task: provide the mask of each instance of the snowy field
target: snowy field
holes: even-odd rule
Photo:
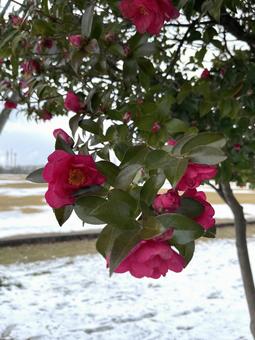
[[[211,240],[198,243],[195,255],[190,265],[181,274],[170,273],[164,278],[158,280],[148,279],[135,279],[127,274],[116,274],[110,279],[106,271],[104,260],[98,255],[77,256],[31,263],[17,263],[0,267],[0,277],[4,278],[0,293],[0,339],[13,340],[52,340],[56,339],[75,340],[209,340],[252,340],[249,330],[248,312],[237,262],[234,240]],[[255,237],[249,239],[251,258],[255,259]]]
[[[9,201],[10,210],[6,209],[0,209],[0,217],[1,223],[0,234],[0,238],[4,238],[19,235],[50,233],[63,233],[75,231],[84,231],[87,229],[97,229],[101,226],[94,226],[86,224],[84,227],[81,222],[74,213],[73,213],[70,219],[60,228],[50,207],[45,205],[43,196],[46,190],[45,186],[40,187],[31,185],[22,178],[18,179],[17,175],[0,175],[0,199]],[[224,204],[213,204],[215,211],[215,216],[217,220],[232,220],[233,217],[229,207]],[[243,204],[246,217],[249,220],[255,220],[255,202],[253,203],[247,203]],[[240,191],[253,198],[254,192],[245,190]],[[211,192],[210,188],[206,188],[206,192]],[[33,205],[35,201],[37,201],[37,205]],[[12,203],[14,198],[16,204]],[[238,188],[236,192],[240,192]]]

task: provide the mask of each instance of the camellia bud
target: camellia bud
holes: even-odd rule
[[[176,140],[175,140],[172,138],[171,138],[167,141],[167,145],[174,146],[177,144]]]
[[[16,15],[10,15],[11,22],[13,27],[18,27],[22,25],[23,21],[24,20],[20,17]]]
[[[12,110],[10,109],[15,109],[17,107],[17,103],[16,103],[12,101],[7,100],[4,105],[4,108],[7,109]]]
[[[52,115],[49,111],[45,109],[40,116],[40,118],[44,121],[50,120],[52,119]]]
[[[123,45],[123,50],[125,57],[128,57],[129,56],[131,51],[130,47],[126,44]]]
[[[123,119],[123,122],[127,124],[130,120],[131,118],[131,112],[127,111],[128,112],[125,112],[122,119]]]
[[[234,148],[236,151],[240,151],[241,149],[241,145],[239,143],[235,143],[237,144],[234,144]]]
[[[60,128],[59,129],[55,129],[53,132],[53,135],[55,138],[60,137],[62,139],[68,144],[72,146],[74,144],[73,140],[65,131]]]
[[[200,79],[208,79],[210,76],[210,72],[207,68],[202,71],[204,72],[202,72],[200,77],[202,78]]]
[[[72,35],[68,37],[68,42],[69,40],[70,45],[76,48],[80,48],[82,46],[83,40],[82,36],[80,35]]]
[[[151,129],[152,133],[157,133],[161,128],[160,124],[158,122],[154,122],[152,128]]]
[[[117,38],[117,36],[115,32],[109,32],[105,34],[104,39],[107,43],[112,43],[116,42]]]

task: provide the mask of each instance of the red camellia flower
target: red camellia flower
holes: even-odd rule
[[[181,179],[178,183],[176,187],[177,190],[185,191],[189,189],[193,189],[199,186],[204,180],[207,180],[211,179],[216,176],[217,172],[217,167],[212,165],[196,164],[190,163],[187,168],[185,173]]]
[[[173,5],[171,0],[121,0],[119,7],[123,17],[128,19],[135,25],[138,32],[140,33],[144,33],[146,32],[152,35],[159,33],[165,21],[169,21],[175,19],[179,16],[179,12]]]
[[[161,128],[160,124],[158,122],[154,122],[152,126],[151,131],[153,133],[157,133]]]
[[[206,200],[206,196],[204,192],[200,191],[199,192],[195,189],[190,189],[185,192],[183,196],[191,198],[199,202],[203,207],[203,211],[199,217],[194,218],[195,221],[200,224],[203,228],[207,230],[215,225],[215,221],[214,216],[215,212],[213,208]]]
[[[202,71],[204,72],[202,72],[200,77],[202,78],[200,79],[208,79],[210,76],[210,72],[207,68]]]
[[[35,73],[40,73],[41,67],[38,61],[34,60],[35,59],[32,59],[25,61],[21,64],[22,72],[25,74],[29,75]]]
[[[17,103],[16,103],[12,101],[7,100],[4,105],[4,108],[7,109],[12,110],[10,109],[15,109],[17,107]]]
[[[55,129],[53,132],[53,136],[56,138],[59,137],[63,139],[67,144],[72,145],[74,144],[73,140],[65,131],[60,128],[59,129]]]
[[[119,273],[123,273],[129,271],[135,278],[150,277],[156,279],[160,278],[160,276],[165,276],[169,269],[170,270],[176,272],[181,272],[185,266],[185,261],[183,257],[174,250],[173,250],[164,237],[162,240],[156,238],[151,240],[141,241],[138,245],[133,248],[129,254],[120,264],[115,270],[114,272]]]
[[[83,40],[82,36],[80,35],[72,35],[68,37],[68,40],[71,46],[72,45],[74,47],[79,48],[81,47]]]
[[[128,112],[125,112],[122,119],[123,119],[123,122],[127,124],[130,120],[132,115],[131,112],[127,111]]]
[[[177,191],[173,189],[169,189],[166,194],[161,194],[157,195],[153,202],[152,206],[155,211],[160,214],[163,213],[168,213],[176,211],[179,208],[180,204],[180,198]]]
[[[241,149],[241,144],[237,143],[238,144],[234,144],[234,148],[236,151],[240,151]]]
[[[48,110],[44,110],[41,114],[40,118],[44,121],[50,120],[52,119],[52,115]]]
[[[177,144],[176,140],[175,140],[171,138],[167,141],[167,144],[171,146],[175,146]]]
[[[73,194],[79,189],[89,187],[93,185],[100,185],[104,183],[106,179],[97,169],[93,158],[89,155],[76,155],[70,154],[62,150],[55,150],[48,158],[48,162],[43,171],[43,177],[48,184],[48,190],[45,195],[46,200],[49,205],[54,208],[58,208],[75,203],[75,198]]]
[[[67,95],[64,102],[64,106],[66,109],[77,113],[78,112],[82,109],[84,105],[80,102],[80,98],[73,92],[72,91],[68,91]]]
[[[18,27],[19,26],[23,23],[23,19],[20,17],[16,15],[10,15],[11,22],[14,27]]]

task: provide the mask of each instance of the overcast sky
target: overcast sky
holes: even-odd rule
[[[56,128],[61,128],[70,133],[68,125],[68,117],[55,117],[50,121],[37,123],[33,121],[27,121],[24,115],[18,114],[17,116],[17,111],[13,110],[11,117],[5,126],[0,136],[0,166],[7,166],[7,151],[10,156],[11,152],[17,154],[17,165],[43,165],[47,160],[49,154],[54,151],[54,145],[55,139],[52,134],[53,130]],[[10,162],[10,157],[9,155],[9,164]]]

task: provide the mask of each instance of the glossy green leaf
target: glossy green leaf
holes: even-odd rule
[[[197,135],[189,139],[183,146],[181,150],[182,154],[186,153],[190,151],[195,147],[200,146],[205,146],[203,145],[214,147],[221,148],[226,144],[226,140],[222,134],[221,133],[205,132]]]
[[[94,9],[94,5],[90,5],[90,6],[86,8],[85,12],[82,17],[81,28],[81,34],[86,37],[88,38],[90,37],[93,21]]]
[[[34,183],[46,183],[46,182],[42,176],[42,175],[44,168],[40,168],[36,170],[29,174],[26,178],[26,180],[27,180]]]
[[[53,209],[54,213],[59,225],[62,226],[69,218],[70,217],[73,210],[73,205],[67,205],[67,206],[60,207],[62,208]]]
[[[99,208],[105,204],[106,200],[100,197],[94,196],[86,196],[77,200],[74,207],[75,212],[80,219],[84,222],[92,224],[104,224],[104,221],[99,219],[96,212],[97,212]]]
[[[115,240],[112,247],[110,257],[110,276],[122,261],[129,253],[140,241],[141,240],[140,235],[140,229],[141,228],[137,227],[138,228],[130,231],[126,231],[125,233],[121,233]]]
[[[180,202],[180,206],[178,210],[176,211],[181,214],[182,214],[191,218],[195,218],[199,216],[203,213],[204,209],[203,205],[201,203],[194,199],[186,197],[182,197]]]
[[[195,163],[205,164],[212,165],[218,164],[226,159],[226,155],[220,149],[208,146],[199,146],[194,148],[189,152],[189,156],[192,162]]]
[[[164,168],[164,172],[167,178],[173,187],[177,184],[184,174],[187,168],[188,164],[188,158],[178,158],[176,159],[172,159],[168,166]]]
[[[174,244],[174,245],[178,250],[180,254],[184,257],[186,265],[187,266],[189,262],[190,262],[193,257],[195,249],[195,242],[193,241],[190,242],[183,245],[178,244]]]
[[[159,173],[155,175],[152,175],[145,183],[142,188],[141,193],[141,200],[142,200],[149,206],[151,205],[159,190],[163,185],[165,181],[165,177],[163,173]]]
[[[115,187],[121,189],[126,190],[132,182],[135,177],[137,173],[142,167],[140,164],[132,164],[125,167],[121,170],[116,178],[115,183]]]

